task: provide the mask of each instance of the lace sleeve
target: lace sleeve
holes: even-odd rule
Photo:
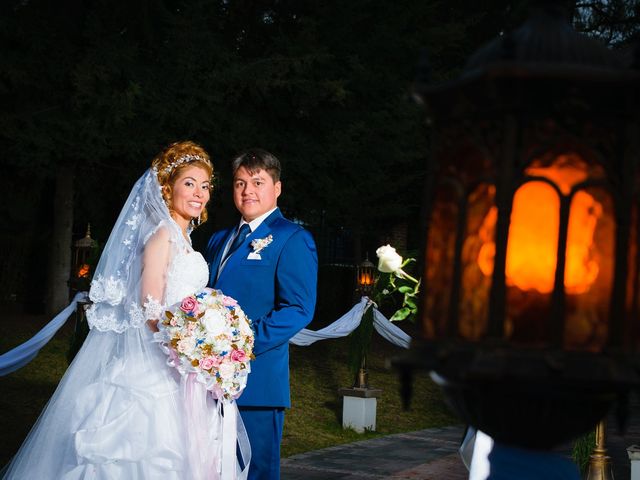
[[[171,247],[170,240],[170,233],[166,227],[160,228],[150,236],[144,248],[140,291],[143,302],[143,307],[145,320],[154,319],[159,319],[163,309],[162,301],[164,297],[167,278],[167,269],[169,264]]]

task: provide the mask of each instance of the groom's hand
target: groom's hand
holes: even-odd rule
[[[159,330],[157,326],[158,322],[158,320],[147,320],[146,323],[148,328],[153,332],[158,332]]]

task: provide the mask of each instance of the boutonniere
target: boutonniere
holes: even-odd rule
[[[251,246],[253,250],[253,253],[257,254],[259,253],[269,245],[273,240],[273,238],[271,234],[270,233],[267,237],[259,239],[255,239],[251,241]]]

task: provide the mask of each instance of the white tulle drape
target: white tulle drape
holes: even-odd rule
[[[343,337],[348,335],[360,325],[362,317],[368,308],[373,308],[373,322],[375,330],[384,338],[394,344],[403,348],[409,348],[411,337],[385,317],[375,306],[375,304],[367,297],[362,297],[359,303],[355,305],[352,309],[328,326],[317,331],[307,329],[303,329],[290,340],[290,343],[300,346],[307,346],[319,340],[338,338]]]
[[[23,367],[36,357],[42,347],[44,347],[64,324],[75,310],[78,302],[87,298],[87,292],[79,292],[75,296],[71,303],[57,315],[35,335],[32,338],[0,356],[0,376],[7,375]]]
[[[362,297],[359,303],[337,320],[325,327],[317,331],[303,329],[291,339],[290,343],[300,346],[308,346],[319,340],[340,338],[348,335],[358,327],[364,314],[368,308],[374,308],[374,327],[381,336],[395,345],[408,349],[412,338],[390,321],[376,308],[374,303],[368,297]],[[42,347],[47,343],[64,323],[75,308],[77,301],[86,297],[87,292],[80,292],[68,306],[31,339],[8,352],[0,356],[0,376],[6,375],[24,366],[34,358]]]

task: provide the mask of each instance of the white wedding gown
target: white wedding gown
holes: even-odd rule
[[[215,473],[201,471],[201,466],[189,461],[189,427],[184,412],[185,406],[178,373],[166,364],[167,357],[153,340],[153,334],[144,324],[137,328],[128,328],[121,333],[92,329],[49,402],[8,469],[5,479],[166,479],[217,478]],[[164,305],[171,305],[206,286],[209,268],[200,253],[193,251],[186,240],[167,266]],[[211,413],[205,412],[191,412],[191,418],[211,418]],[[212,404],[200,403],[202,409],[211,410]],[[209,444],[207,449],[215,450],[215,445]]]

